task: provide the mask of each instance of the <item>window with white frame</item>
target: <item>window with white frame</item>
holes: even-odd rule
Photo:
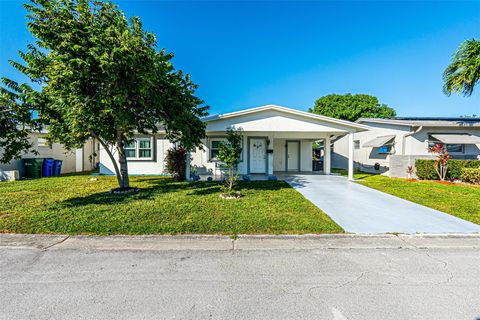
[[[52,147],[51,144],[49,144],[47,139],[42,137],[38,137],[37,142],[38,147],[43,147],[50,148]]]
[[[226,138],[211,138],[210,141],[210,160],[212,161],[216,161],[217,159],[218,152],[221,146],[221,144],[225,142],[226,140]]]
[[[153,160],[153,137],[146,137],[144,138],[136,138],[129,143],[125,144],[125,147],[124,147],[127,159],[132,160]]]
[[[218,152],[221,146],[221,144],[227,141],[226,138],[222,137],[218,137],[214,138],[209,138],[209,152],[210,152],[209,156],[209,160],[211,161],[215,161],[219,160],[217,158]],[[243,161],[243,148],[240,156],[240,162],[242,162]],[[242,149],[243,147],[243,136],[242,138],[242,143],[241,141]]]

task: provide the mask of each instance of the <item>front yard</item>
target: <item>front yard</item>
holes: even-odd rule
[[[0,232],[33,233],[92,234],[171,234],[190,233],[213,234],[234,234],[337,233],[344,231],[324,213],[283,181],[254,181],[241,183],[244,196],[238,200],[225,200],[220,198],[220,184],[208,182],[187,183],[175,182],[163,177],[131,177],[131,185],[141,188],[141,192],[133,195],[112,195],[105,193],[116,186],[116,177],[79,175],[67,176],[34,180],[0,183]]]
[[[435,209],[475,223],[480,225],[480,186],[461,184],[442,184],[437,181],[408,181],[404,179],[387,177],[378,175],[371,175],[365,174],[358,178],[358,182],[371,188]]]

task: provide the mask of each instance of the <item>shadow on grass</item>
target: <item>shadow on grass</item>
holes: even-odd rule
[[[142,200],[154,200],[163,194],[174,193],[179,192],[187,196],[205,196],[213,194],[220,194],[222,182],[176,182],[170,179],[162,179],[157,180],[151,179],[144,179],[133,181],[131,185],[135,186],[135,182],[144,182],[148,184],[148,187],[140,188],[139,193],[127,194],[111,194],[107,192],[100,192],[81,197],[76,197],[68,199],[60,203],[54,205],[55,209],[62,208],[72,208],[98,204],[99,205],[117,205],[121,203],[127,203]],[[291,188],[288,184],[282,181],[252,181],[246,182],[242,181],[238,183],[242,190],[269,191],[282,190],[280,189]]]

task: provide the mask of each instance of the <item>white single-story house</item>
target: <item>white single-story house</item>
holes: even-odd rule
[[[480,154],[480,118],[434,118],[395,117],[387,119],[363,118],[355,121],[360,124],[369,126],[370,130],[356,133],[354,137],[354,167],[363,171],[383,174],[393,177],[406,177],[406,172],[409,165],[415,166],[415,159],[428,159],[434,156],[428,152],[428,148],[434,144],[443,144],[453,159],[476,159]],[[334,141],[333,148],[332,163],[334,168],[348,168],[348,142],[346,138],[342,137]]]
[[[0,163],[0,181],[5,180],[9,180],[15,177],[23,177],[24,173],[24,167],[22,159],[31,158],[52,158],[56,160],[62,160],[62,165],[61,174],[88,171],[90,171],[94,169],[98,160],[98,144],[92,140],[87,141],[82,148],[69,151],[65,149],[63,145],[58,143],[48,144],[46,137],[47,132],[44,130],[40,132],[33,132],[29,134],[33,149],[39,153],[37,154],[30,152],[22,154],[21,159],[12,160],[8,163]],[[2,150],[0,148],[0,155],[2,154]],[[18,172],[18,175],[14,172]]]
[[[227,129],[233,127],[243,132],[243,149],[240,163],[238,167],[239,173],[243,175],[273,175],[277,172],[312,172],[312,144],[316,141],[323,140],[328,146],[333,138],[344,136],[349,136],[351,154],[348,166],[351,180],[353,177],[353,134],[369,130],[367,125],[332,118],[275,105],[267,105],[259,107],[208,117],[204,119],[206,123],[206,139],[204,139],[202,148],[198,148],[191,153],[191,166],[198,174],[217,175],[221,174],[221,166],[217,160],[216,156],[220,143],[225,140]],[[165,137],[165,132],[160,132],[152,136],[138,135],[133,143],[126,150],[127,154],[129,175],[154,175],[166,173],[164,161],[167,150],[173,146]],[[105,150],[100,147],[100,174],[113,174],[114,170],[113,165]],[[330,150],[326,150],[325,154],[323,173],[329,174],[331,169]]]

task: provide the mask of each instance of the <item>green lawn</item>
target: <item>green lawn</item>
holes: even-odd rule
[[[410,182],[405,179],[395,178],[391,178],[379,175],[375,175],[366,173],[356,172],[354,176],[357,182],[367,186],[422,205],[450,214],[480,225],[480,186],[460,184],[443,184],[433,181],[414,181]],[[346,170],[335,170],[335,172],[345,175],[347,174]]]
[[[232,235],[246,233],[252,234],[313,233],[336,233],[344,231],[324,213],[283,181],[254,181],[241,183],[243,196],[240,200],[225,200],[220,198],[220,184],[207,182],[185,183],[174,182],[165,177],[131,177],[131,185],[142,189],[138,194],[128,195],[111,195],[105,192],[117,185],[114,177],[98,176],[96,181],[91,181],[91,175],[73,175],[35,180],[0,183],[0,232],[33,233],[92,234],[173,234],[190,233],[213,234],[228,234]]]

